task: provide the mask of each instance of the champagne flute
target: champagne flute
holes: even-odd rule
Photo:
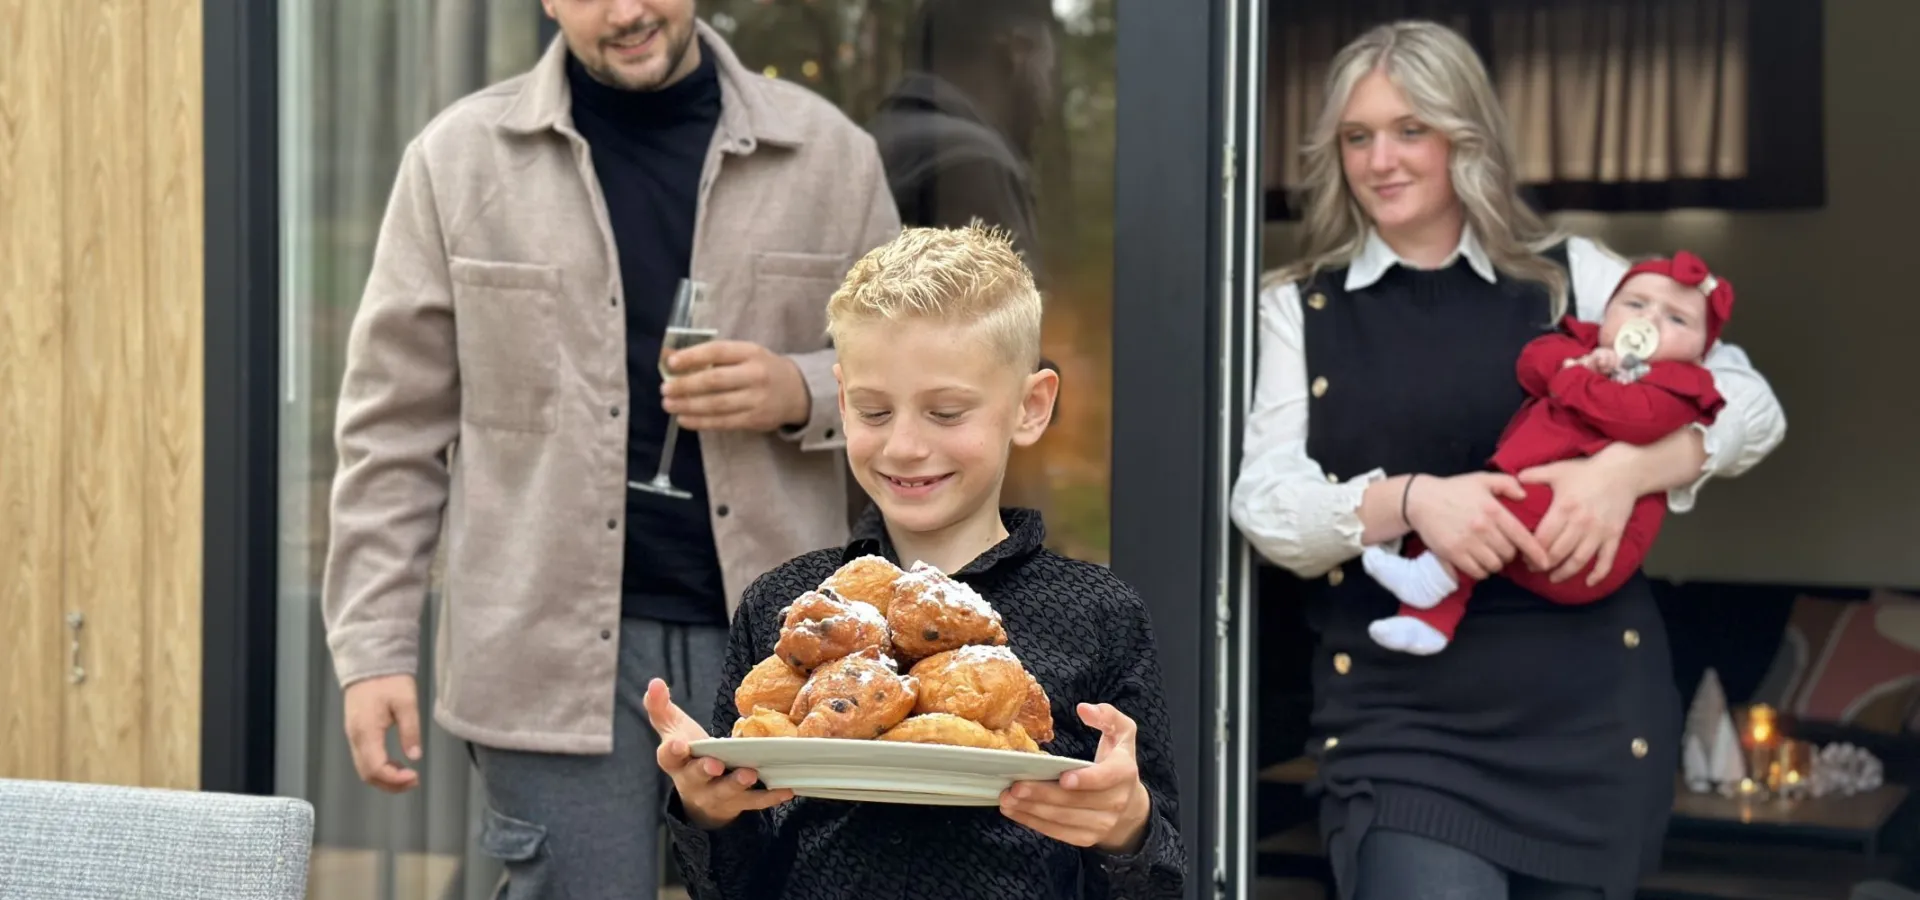
[[[696,326],[700,311],[707,297],[708,285],[684,277],[679,283],[673,308],[668,320],[657,366],[664,381],[674,377],[667,364],[668,357],[675,352],[715,340],[719,334],[716,328]],[[670,415],[657,472],[649,482],[628,481],[628,488],[680,499],[690,499],[692,494],[672,484],[670,470],[680,429],[677,416]]]

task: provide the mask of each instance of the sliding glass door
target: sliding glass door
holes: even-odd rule
[[[425,720],[432,703],[432,640],[422,640],[421,701],[427,730],[420,788],[402,796],[384,795],[358,781],[343,734],[341,698],[320,619],[321,572],[327,551],[328,492],[336,464],[332,432],[345,348],[400,155],[407,142],[448,102],[533,66],[552,27],[533,0],[278,0],[278,162],[277,451],[273,522],[276,582],[274,790],[311,799],[318,813],[310,897],[414,900],[490,897],[501,869],[475,847],[473,822],[482,805],[464,744]],[[1128,3],[1104,0],[977,4],[969,0],[702,0],[696,8],[752,69],[811,88],[876,137],[907,224],[962,224],[976,216],[1013,231],[1049,300],[1043,353],[1062,375],[1063,392],[1055,427],[1039,445],[1016,455],[1007,502],[1043,509],[1056,551],[1103,564],[1112,557],[1115,314],[1117,46]],[[1159,231],[1201,224],[1156,213],[1135,234],[1139,254],[1152,256]],[[1162,64],[1142,55],[1135,70],[1154,79]]]

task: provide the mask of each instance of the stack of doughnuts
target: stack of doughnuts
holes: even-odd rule
[[[853,559],[788,606],[775,650],[748,673],[734,694],[739,718],[731,737],[795,737],[898,741],[1035,752],[1054,738],[1049,696],[1010,650],[1000,616],[976,591],[923,562],[905,571],[877,555]]]

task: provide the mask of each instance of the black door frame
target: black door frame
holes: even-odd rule
[[[1226,868],[1216,879],[1214,848],[1222,811],[1216,706],[1222,699],[1216,676],[1223,659],[1217,635],[1217,602],[1230,577],[1219,465],[1227,435],[1218,412],[1234,397],[1234,383],[1222,377],[1223,328],[1229,245],[1239,236],[1225,222],[1228,167],[1249,169],[1225,149],[1231,146],[1225,73],[1229,50],[1244,45],[1232,19],[1240,0],[1176,3],[1165,0],[1118,0],[1112,465],[1111,476],[1111,565],[1144,599],[1154,618],[1179,775],[1180,829],[1188,852],[1188,898],[1244,891]]]
[[[204,253],[204,441],[201,756],[200,785],[205,790],[268,795],[274,791],[275,674],[278,505],[279,268],[277,3],[260,0],[203,0],[205,244]]]
[[[1189,852],[1190,897],[1212,897],[1215,815],[1216,598],[1223,540],[1216,462],[1223,450],[1218,409],[1237,392],[1221,375],[1224,241],[1235,240],[1222,221],[1226,137],[1221,78],[1229,0],[1190,4],[1151,0],[1118,0],[1112,502],[1112,568],[1143,595],[1155,619],[1180,775],[1181,829]],[[208,0],[203,4],[206,144],[205,425],[202,758],[201,783],[204,789],[259,794],[273,793],[278,508],[279,269],[277,3],[256,0]]]

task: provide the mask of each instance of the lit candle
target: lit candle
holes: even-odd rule
[[[1743,790],[1743,794],[1751,796],[1778,789],[1779,769],[1775,766],[1778,734],[1775,710],[1767,704],[1757,703],[1750,706],[1747,711],[1747,723],[1744,736],[1747,756],[1747,768],[1750,778],[1757,780],[1756,789],[1750,792]]]
[[[1766,704],[1755,704],[1749,710],[1749,730],[1753,746],[1772,746],[1776,737],[1776,719],[1774,710]]]

